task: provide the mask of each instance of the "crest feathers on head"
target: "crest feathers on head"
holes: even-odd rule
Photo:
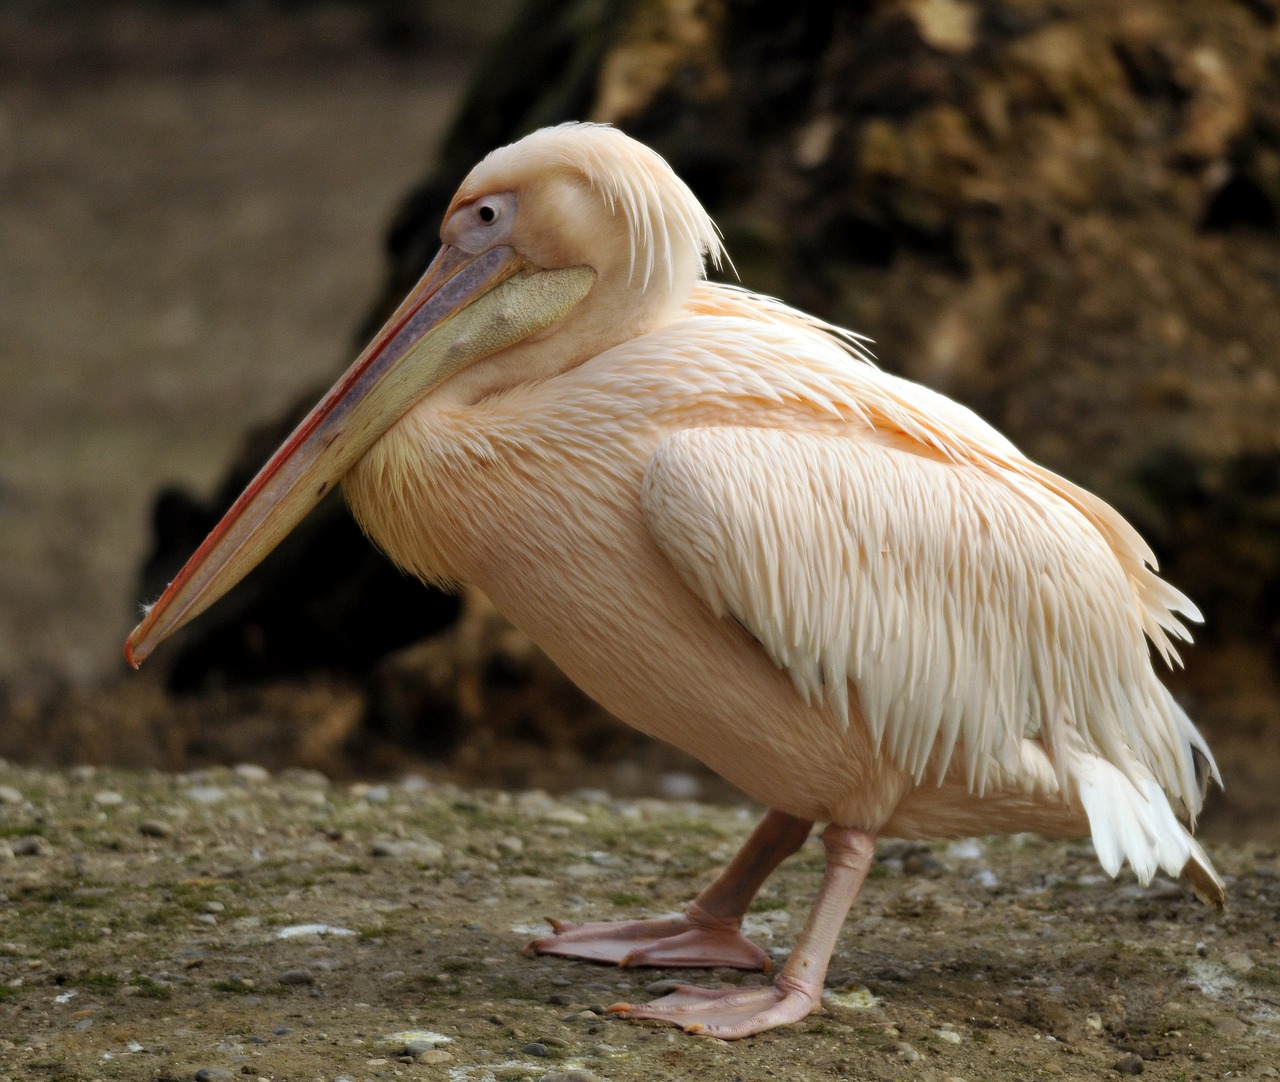
[[[622,214],[629,225],[630,247],[629,281],[639,274],[642,288],[647,287],[657,267],[665,267],[669,286],[678,254],[692,251],[703,268],[707,259],[718,269],[726,256],[719,231],[696,197],[660,155],[608,124],[570,122],[537,131],[520,141],[523,150],[546,152],[563,166],[580,174],[605,200],[611,211]]]

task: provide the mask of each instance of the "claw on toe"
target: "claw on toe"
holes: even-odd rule
[[[563,935],[572,930],[575,926],[572,922],[562,920],[548,916],[543,918],[550,926],[552,930],[552,936],[558,936]],[[533,957],[540,953],[539,944],[545,942],[546,936],[527,942],[522,949],[522,954],[528,957]]]

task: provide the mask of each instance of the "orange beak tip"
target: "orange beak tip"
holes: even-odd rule
[[[144,607],[143,620],[129,633],[124,646],[124,653],[126,661],[136,671],[150,655],[153,647],[144,642],[145,636],[144,629],[146,625],[146,618],[154,607],[149,605]]]

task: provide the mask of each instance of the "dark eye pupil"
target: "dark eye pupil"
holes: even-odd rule
[[[489,205],[481,205],[478,209],[478,215],[481,221],[487,223],[491,223],[496,219],[497,215],[496,209]]]

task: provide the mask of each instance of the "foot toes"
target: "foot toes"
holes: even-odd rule
[[[805,990],[790,991],[774,986],[711,990],[681,985],[674,992],[650,1003],[637,1006],[621,1003],[609,1008],[609,1012],[632,1019],[662,1021],[676,1025],[688,1034],[728,1040],[742,1038],[802,1019],[814,1009],[817,1000]]]

